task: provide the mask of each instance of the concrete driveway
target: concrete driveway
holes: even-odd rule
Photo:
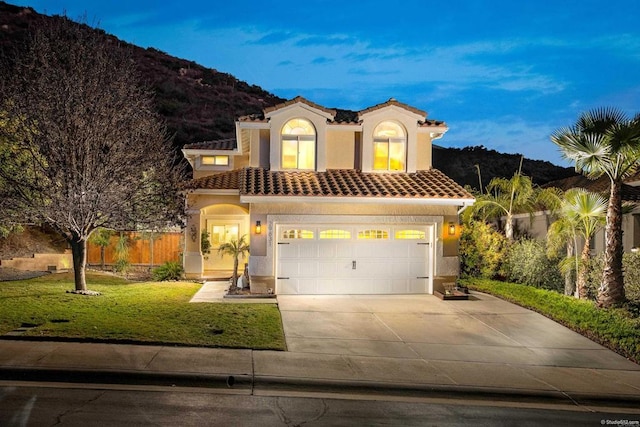
[[[362,356],[401,359],[418,359],[437,364],[443,369],[452,368],[461,361],[481,364],[494,363],[508,365],[526,365],[640,371],[640,366],[539,314],[486,294],[474,293],[469,301],[443,301],[432,295],[412,295],[278,296],[278,303],[282,316],[288,352],[351,356]]]

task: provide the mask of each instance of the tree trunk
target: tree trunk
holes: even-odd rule
[[[513,218],[511,214],[507,214],[506,218],[505,229],[505,236],[509,241],[513,241],[513,233],[514,235],[513,226]]]
[[[603,276],[601,284],[598,291],[597,303],[598,307],[605,308],[616,306],[624,302],[625,298],[622,263],[623,248],[622,245],[622,183],[617,181],[612,181],[608,208],[607,212],[605,236],[606,241],[604,267]]]
[[[238,266],[239,262],[238,260],[238,256],[235,256],[234,259],[234,266],[232,280],[232,284],[235,286],[237,286],[238,274]]]
[[[74,271],[75,291],[87,291],[85,271],[86,261],[86,240],[78,236],[74,236],[69,242],[71,246],[72,252]]]
[[[588,299],[586,284],[586,275],[590,258],[590,239],[585,237],[585,243],[582,250],[580,262],[579,267],[577,274],[576,285],[578,297],[580,299]]]
[[[105,246],[102,246],[101,244],[100,249],[101,268],[104,272],[105,268],[105,254],[106,250]]]
[[[564,293],[569,296],[574,294],[576,287],[576,282],[573,277],[572,270],[569,270],[565,275],[565,284]],[[568,242],[567,247],[567,258],[571,258],[574,253],[574,245]]]

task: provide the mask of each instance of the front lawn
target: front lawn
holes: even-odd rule
[[[189,282],[152,282],[134,283],[114,276],[95,274],[87,274],[88,289],[100,292],[101,296],[85,296],[65,293],[74,288],[72,274],[53,274],[29,280],[5,282],[0,282],[0,336],[22,326],[34,326],[25,333],[25,337],[65,338],[120,342],[134,342],[219,347],[285,350],[285,343],[281,320],[278,308],[272,304],[188,303],[201,284]]]
[[[640,364],[640,318],[625,309],[598,309],[592,301],[579,300],[555,292],[518,284],[482,279],[465,279],[461,281],[471,289],[491,294],[524,307],[531,309],[542,314]]]

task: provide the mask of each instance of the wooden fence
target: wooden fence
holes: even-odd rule
[[[124,232],[122,233],[127,239],[129,256],[128,261],[133,265],[151,265],[151,242],[153,242],[153,265],[161,265],[168,261],[180,261],[182,250],[182,233],[176,232],[154,233],[152,241],[149,234],[136,232]],[[120,238],[121,233],[117,232],[110,238],[109,244],[105,249],[105,265],[111,265],[115,264],[115,260],[116,246]],[[89,241],[87,253],[87,263],[90,265],[101,265],[101,247]]]

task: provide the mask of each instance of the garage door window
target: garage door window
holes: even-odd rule
[[[357,239],[368,239],[381,240],[388,239],[389,237],[388,231],[384,230],[374,229],[369,229],[365,230],[358,231]]]
[[[310,230],[298,229],[288,229],[283,231],[282,236],[283,239],[314,239],[314,232]]]
[[[351,232],[347,230],[335,229],[331,229],[329,230],[324,230],[320,232],[319,238],[322,239],[351,239]]]
[[[395,239],[400,240],[424,240],[426,235],[425,231],[417,230],[400,230],[395,232]]]

